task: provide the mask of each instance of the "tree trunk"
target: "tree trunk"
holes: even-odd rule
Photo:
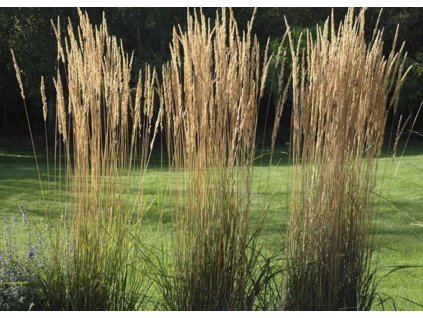
[[[5,128],[6,128],[8,124],[7,107],[8,107],[7,102],[7,90],[4,90],[4,96],[3,113],[3,120],[2,127]]]

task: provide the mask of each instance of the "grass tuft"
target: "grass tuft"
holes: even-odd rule
[[[171,61],[163,67],[163,84],[161,90],[161,99],[165,115],[164,122],[172,178],[170,182],[176,194],[171,199],[175,225],[174,254],[171,273],[161,275],[167,279],[160,284],[166,308],[176,310],[252,310],[263,286],[254,286],[255,269],[258,262],[256,251],[249,252],[251,230],[250,221],[252,193],[252,172],[255,153],[256,130],[259,102],[262,95],[269,62],[268,47],[262,51],[257,40],[252,34],[253,17],[247,25],[247,31],[241,34],[231,11],[221,9],[213,23],[200,12],[189,13],[186,31],[179,27],[174,29],[171,47]]]
[[[366,43],[364,30],[365,10],[361,10],[357,16],[351,8],[337,29],[332,15],[322,27],[318,27],[315,36],[307,31],[305,48],[294,45],[292,35],[289,36],[293,67],[293,101],[291,154],[293,163],[289,228],[288,233],[288,272],[286,282],[286,309],[305,310],[369,310],[375,298],[374,275],[370,267],[371,262],[373,237],[370,233],[376,181],[377,163],[376,158],[380,155],[389,107],[396,111],[399,93],[408,72],[403,70],[404,64],[403,45],[397,52],[395,40],[389,56],[385,57],[383,53],[382,32],[376,28],[371,43]]]

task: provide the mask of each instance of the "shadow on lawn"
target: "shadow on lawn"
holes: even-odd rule
[[[31,204],[31,198],[41,196],[40,187],[34,159],[31,152],[23,152],[11,153],[0,149],[0,200],[4,202],[12,198],[12,202],[16,202],[16,210],[18,207],[19,201],[22,197],[25,205]],[[151,174],[147,173],[144,194],[151,202],[160,192],[160,186],[166,187],[167,182],[168,164],[166,153],[157,149],[152,155],[148,169],[156,174]],[[289,149],[288,144],[275,149],[272,158],[272,166],[289,166]],[[267,149],[257,149],[255,164],[256,167],[269,167],[271,152]],[[411,156],[423,154],[423,141],[412,139],[406,149],[404,156]],[[53,188],[58,186],[58,182],[50,181],[50,183],[46,193],[48,199],[52,206],[59,205],[59,195]],[[167,212],[168,207],[164,203],[163,208],[165,212],[160,217],[160,211],[153,211],[150,217],[151,221],[160,219],[166,224],[172,222],[171,213]],[[40,153],[38,156],[40,171],[43,181],[43,187],[46,183],[47,177],[46,157]],[[416,202],[404,200],[392,202],[400,209],[412,209]],[[27,206],[25,207],[37,216],[45,216],[44,208],[39,204],[33,207]],[[272,195],[268,190],[254,189],[255,196]],[[385,146],[382,154],[382,158],[391,158],[389,146]],[[130,191],[135,193],[137,188],[137,181],[130,184]],[[283,194],[279,191],[273,195],[286,197],[288,189],[284,189]],[[404,146],[405,141],[401,140],[398,147],[400,155]],[[49,167],[50,171],[50,175],[53,175],[54,168],[54,164],[50,163]],[[381,207],[375,207],[378,209],[382,208],[386,210],[386,202],[381,202]],[[152,208],[157,210],[158,206],[157,203],[153,203]],[[167,195],[172,195],[173,189],[167,191]],[[51,152],[50,159],[55,158]],[[269,189],[273,187],[273,183]],[[380,212],[376,212],[378,216]],[[279,188],[279,185],[274,185]],[[7,212],[3,210],[2,213]]]

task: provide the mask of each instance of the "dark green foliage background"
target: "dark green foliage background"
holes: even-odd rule
[[[53,84],[51,78],[55,72],[56,50],[55,36],[50,20],[56,21],[57,16],[61,16],[63,32],[68,19],[76,26],[78,21],[76,8],[0,8],[0,133],[0,144],[6,147],[8,142],[15,145],[21,141],[27,141],[27,128],[11,58],[10,49],[14,50],[22,71],[26,93],[29,97],[29,104],[32,127],[36,135],[44,135],[39,88],[40,77],[44,76],[46,80],[48,100],[53,101]],[[186,25],[187,8],[87,8],[92,22],[96,24],[100,23],[103,13],[106,15],[110,33],[121,38],[128,52],[134,51],[134,76],[146,62],[158,67],[168,60],[172,28],[178,24]],[[403,90],[400,106],[402,111],[407,114],[417,109],[423,96],[423,8],[384,8],[379,25],[385,29],[385,50],[389,52],[397,24],[400,23],[399,42],[405,41],[408,54],[407,64],[415,66]],[[313,29],[318,23],[322,23],[332,12],[332,8],[258,8],[254,27],[254,31],[262,45],[270,38],[272,49],[277,49],[277,44],[285,30],[284,15],[298,33],[308,28]],[[234,13],[241,29],[245,28],[246,23],[251,17],[253,8],[235,8]],[[369,8],[366,17],[366,30],[369,39],[381,8]],[[340,20],[346,12],[346,8],[334,8],[333,12],[336,20]],[[274,99],[271,94],[272,90],[269,84],[263,102],[270,102],[270,107]],[[216,8],[204,8],[205,14],[213,19],[216,13]],[[289,123],[289,112],[283,116]],[[259,128],[263,128],[264,124],[259,122]],[[287,113],[290,109],[288,99]],[[288,131],[283,134],[289,136]]]

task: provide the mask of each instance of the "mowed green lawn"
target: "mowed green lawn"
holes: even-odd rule
[[[374,218],[375,248],[374,267],[380,269],[378,279],[382,278],[378,291],[383,298],[390,297],[394,301],[385,303],[386,309],[393,309],[393,302],[398,310],[423,310],[418,304],[423,304],[423,143],[419,142],[408,147],[403,158],[385,157],[379,160],[378,187],[380,196],[376,204]],[[287,223],[290,167],[286,162],[286,153],[280,151],[274,162],[280,162],[270,167],[265,164],[266,160],[258,159],[254,174],[254,220],[258,222],[265,216],[262,244],[269,251],[279,253],[283,258],[284,239]],[[14,216],[19,217],[19,205],[23,205],[34,221],[45,216],[45,206],[42,199],[39,182],[31,153],[19,153],[0,150],[0,224]],[[157,236],[169,244],[172,234],[172,216],[170,207],[166,203],[166,193],[171,193],[167,187],[169,177],[166,166],[158,159],[154,159],[147,173],[144,193],[148,210],[145,220],[145,240],[156,240]],[[60,211],[61,200],[63,200],[55,189],[57,183],[43,181],[44,195],[52,211]],[[42,178],[46,180],[46,160],[41,158],[40,163]],[[414,266],[396,271],[385,277],[382,277],[396,266]],[[137,181],[130,184],[135,194],[137,190]],[[268,204],[266,215],[264,215],[263,209]],[[161,225],[159,235],[156,229]],[[50,170],[55,168],[50,164]]]

